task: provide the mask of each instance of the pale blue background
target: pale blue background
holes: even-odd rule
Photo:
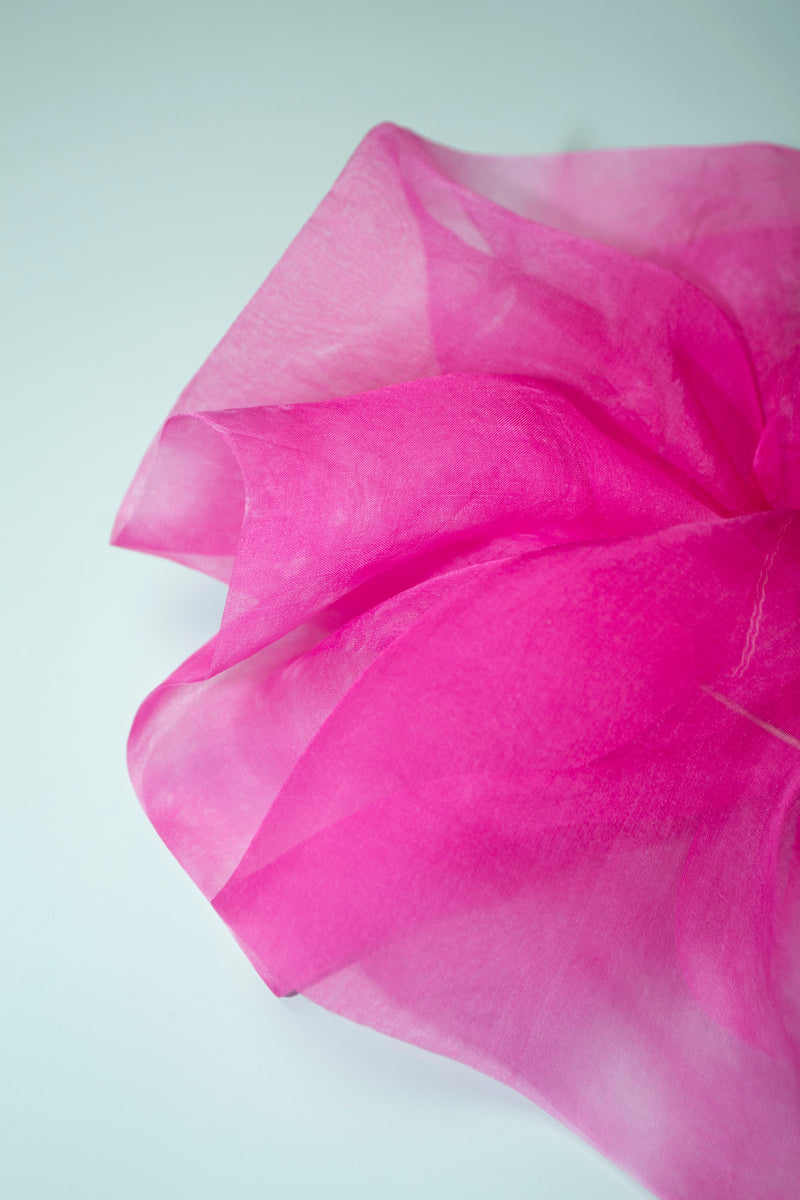
[[[124,772],[124,741],[137,701],[214,630],[222,589],[177,567],[106,548],[113,513],[141,453],[174,398],[310,213],[368,126],[387,118],[464,149],[529,153],[573,147],[764,139],[800,143],[798,0],[559,3],[428,0],[282,4],[4,0],[0,8],[0,70],[4,212],[2,410],[4,577],[3,592],[3,950],[0,1193],[11,1200],[162,1200],[241,1196],[301,1200],[620,1200],[646,1193],[520,1097],[477,1074],[336,1019],[302,1000],[275,1001],[142,817]]]

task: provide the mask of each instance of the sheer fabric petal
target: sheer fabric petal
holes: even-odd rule
[[[788,1200],[800,1187],[800,153],[771,145],[579,153],[526,159],[466,155],[387,124],[371,131],[285,256],[186,389],[148,452],[121,508],[112,540],[205,570],[230,584],[221,630],[142,704],[129,741],[132,780],[155,827],[278,995],[301,991],[327,1008],[495,1075],[557,1115],[666,1200]]]

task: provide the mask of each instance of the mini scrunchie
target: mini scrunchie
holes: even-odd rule
[[[666,1200],[792,1200],[800,1187],[800,152],[769,145],[589,152],[520,158],[465,155],[388,124],[371,131],[295,242],[181,396],[134,479],[115,526],[114,543],[169,557],[229,582],[221,630],[143,703],[130,738],[130,773],[150,820],[278,996],[299,991],[329,1009],[492,1074],[548,1109]]]

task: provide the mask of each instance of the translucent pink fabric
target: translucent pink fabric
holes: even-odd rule
[[[386,124],[370,132],[294,244],[184,392],[137,474],[114,529],[115,543],[170,557],[230,581],[222,629],[143,703],[130,738],[131,777],[151,820],[277,995],[298,991],[355,1020],[473,1065],[532,1097],[667,1200],[789,1200],[800,1188],[800,152],[767,145],[578,153],[530,159],[463,155]]]

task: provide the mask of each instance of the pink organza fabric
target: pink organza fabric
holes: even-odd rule
[[[222,629],[143,703],[130,738],[131,777],[153,824],[278,996],[297,991],[350,1018],[457,1059],[507,1082],[562,1119],[666,1200],[788,1200],[800,1191],[800,153],[770,145],[593,152],[520,159],[462,154],[386,124],[369,133],[296,241],[179,399],[136,476],[113,531],[116,544],[167,556],[230,582]]]

